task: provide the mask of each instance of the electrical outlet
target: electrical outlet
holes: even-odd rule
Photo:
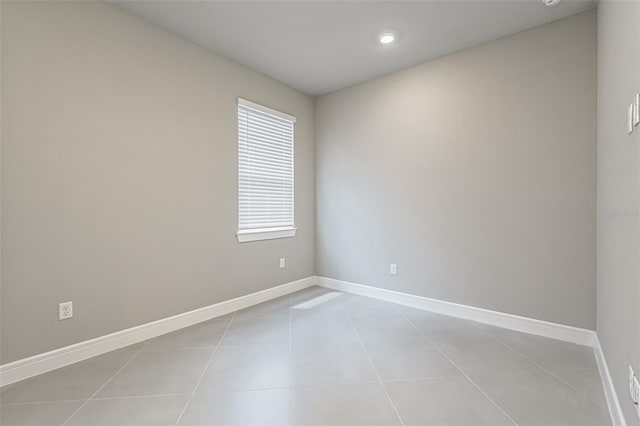
[[[398,271],[397,270],[397,264],[390,264],[390,274],[393,275],[397,275]]]
[[[279,265],[280,268],[285,268],[285,258],[280,258]]]
[[[74,302],[70,301],[68,302],[64,302],[59,304],[59,320],[64,320],[69,319],[73,317],[73,303]]]

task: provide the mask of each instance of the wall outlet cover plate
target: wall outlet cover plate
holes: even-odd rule
[[[68,302],[64,302],[59,304],[59,320],[64,320],[69,319],[73,317],[73,303],[74,302],[70,301]]]

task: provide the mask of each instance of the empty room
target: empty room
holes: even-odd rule
[[[251,426],[640,426],[640,0],[258,0],[0,0],[0,426]]]

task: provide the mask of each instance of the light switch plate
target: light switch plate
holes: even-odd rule
[[[633,369],[632,366],[629,366],[628,379],[629,395],[634,403],[638,402],[633,398],[635,397],[634,384],[635,374]]]
[[[637,377],[634,377],[633,381],[634,393],[634,397],[635,397],[634,401],[636,412],[640,417],[640,402],[639,404],[640,398],[640,384]]]
[[[632,102],[628,107],[627,116],[627,131],[630,135],[633,131],[634,126],[633,125],[634,106]]]
[[[633,114],[633,126],[638,126],[640,123],[640,93],[638,93],[634,96],[633,109],[634,107]]]

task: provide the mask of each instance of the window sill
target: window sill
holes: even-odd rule
[[[246,230],[237,231],[237,238],[239,243],[246,242],[274,239],[293,237],[296,235],[297,228],[293,227],[289,227],[285,228],[270,228]]]

